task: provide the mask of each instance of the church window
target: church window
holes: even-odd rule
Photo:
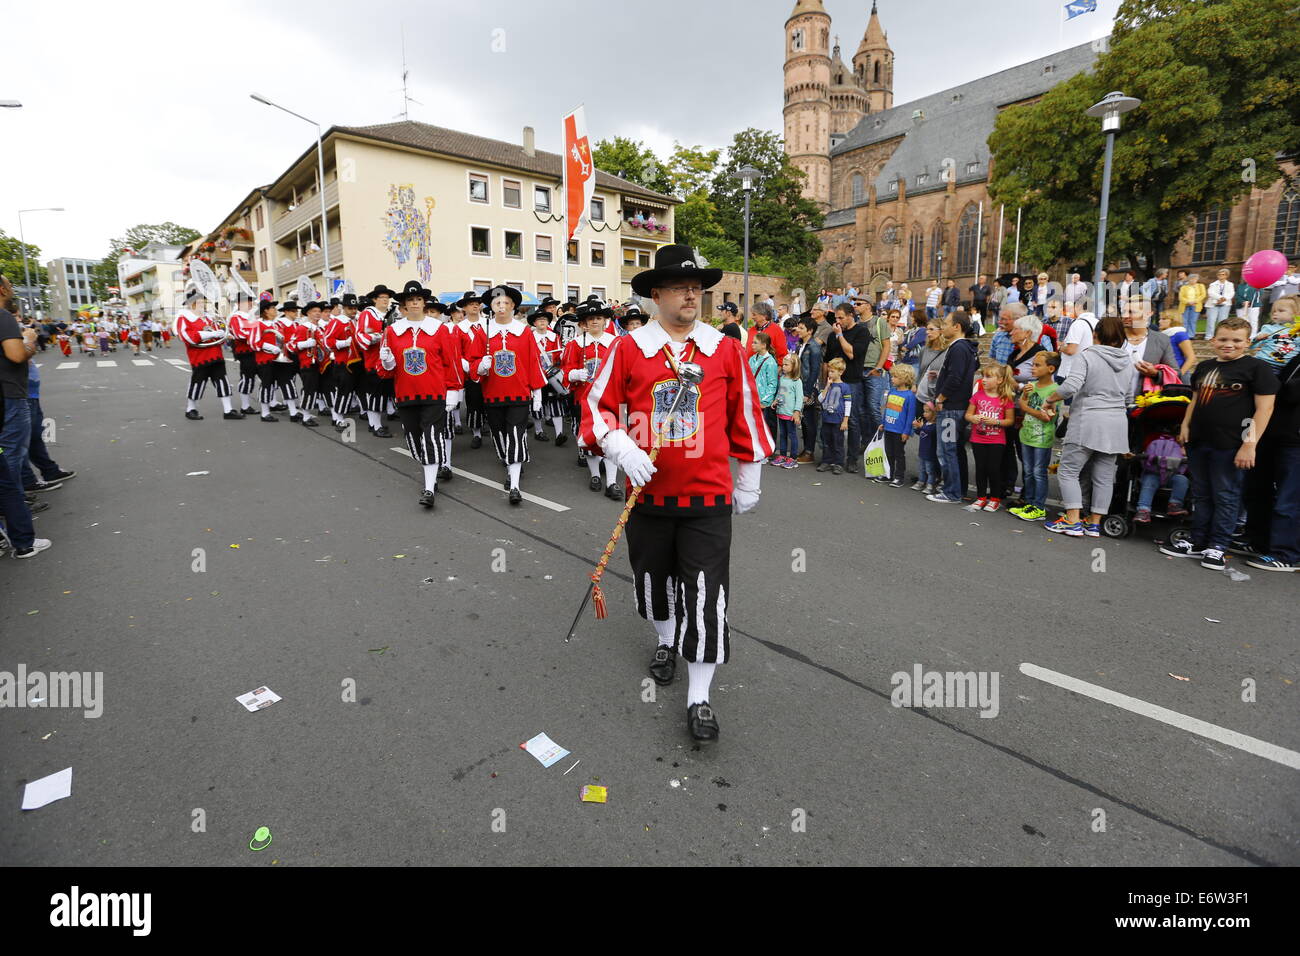
[[[801,52],[804,48],[804,34],[802,29],[794,29],[791,35],[791,50],[794,52]]]
[[[942,221],[937,221],[932,228],[931,239],[930,263],[928,274],[934,276],[940,276],[942,267],[942,254],[944,233]]]
[[[957,259],[955,273],[960,274],[973,273],[975,268],[977,232],[978,228],[978,214],[977,207],[972,204],[966,207],[959,222],[957,242]]]
[[[865,201],[864,180],[863,176],[859,173],[854,173],[852,177],[852,202],[855,206]]]
[[[874,67],[874,83],[879,84],[881,80],[881,65],[879,61],[877,61]]]
[[[1300,255],[1300,188],[1294,182],[1285,189],[1280,201],[1275,222],[1275,231],[1273,247],[1289,258]]]
[[[920,276],[924,265],[924,235],[920,224],[914,224],[909,243],[908,268],[908,278],[914,278]]]

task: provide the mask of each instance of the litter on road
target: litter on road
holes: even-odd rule
[[[558,761],[569,755],[569,751],[556,744],[547,734],[543,732],[520,744],[520,748],[525,750],[536,758],[541,763],[543,767],[548,768]]]
[[[37,809],[55,801],[71,796],[72,770],[70,767],[56,773],[26,784],[21,810]]]
[[[603,786],[589,785],[584,785],[580,794],[580,798],[582,802],[600,803],[601,804],[607,803],[607,788]]]
[[[260,687],[253,691],[240,696],[235,699],[249,711],[253,712],[263,709],[282,699],[267,687]]]

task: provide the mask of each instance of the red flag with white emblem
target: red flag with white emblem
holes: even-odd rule
[[[565,187],[567,219],[567,239],[571,239],[580,232],[593,195],[595,182],[595,169],[586,127],[584,107],[580,106],[564,118]]]

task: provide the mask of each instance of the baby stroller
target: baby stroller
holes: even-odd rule
[[[1184,516],[1170,518],[1167,514],[1173,477],[1185,471],[1186,458],[1177,441],[1182,420],[1191,401],[1192,389],[1182,383],[1176,370],[1164,365],[1157,367],[1159,378],[1145,377],[1134,407],[1129,410],[1130,444],[1135,452],[1119,462],[1111,505],[1101,523],[1100,531],[1110,538],[1124,538],[1133,533],[1144,473],[1153,473],[1159,475],[1159,484],[1151,504],[1151,518],[1175,521],[1166,539],[1171,543],[1190,537],[1190,525]]]

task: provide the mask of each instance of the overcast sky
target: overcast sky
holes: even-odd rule
[[[562,114],[584,102],[592,140],[620,135],[642,140],[664,156],[675,140],[712,147],[728,144],[734,132],[750,126],[781,131],[783,26],[794,0],[468,0],[464,3],[324,0],[278,0],[273,4],[232,1],[217,8],[140,0],[125,5],[73,0],[63,3],[17,4],[6,10],[0,99],[19,99],[24,108],[1,111],[0,229],[18,235],[17,209],[63,205],[65,213],[29,213],[22,218],[27,240],[41,246],[42,258],[103,256],[110,238],[136,223],[172,220],[205,231],[212,228],[255,186],[271,181],[314,140],[314,128],[248,98],[253,90],[327,126],[390,122],[401,113],[401,25],[405,26],[412,119],[517,142],[524,124],[536,127],[538,148],[558,151]],[[1049,0],[879,0],[879,15],[895,54],[896,104],[1107,34],[1120,0],[1100,0],[1097,10],[1060,27],[1063,2]],[[871,0],[825,0],[847,63],[867,24]]]

